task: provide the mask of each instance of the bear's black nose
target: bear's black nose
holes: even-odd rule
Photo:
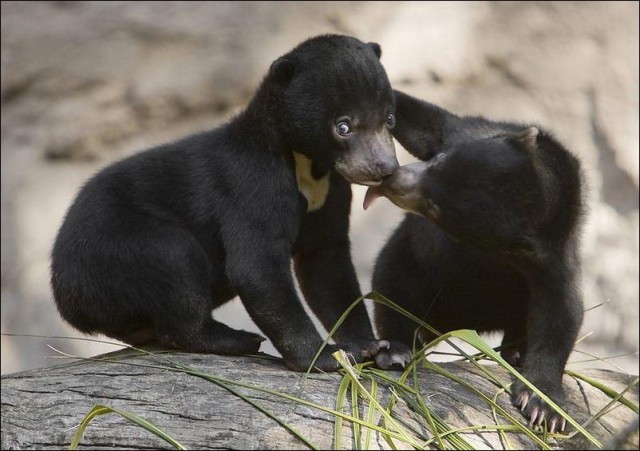
[[[380,176],[380,179],[385,177],[395,172],[399,168],[399,164],[396,158],[390,158],[389,159],[381,160],[376,163],[376,168]]]

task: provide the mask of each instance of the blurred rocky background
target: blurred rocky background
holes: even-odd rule
[[[608,2],[210,2],[1,2],[2,210],[2,333],[77,336],[58,316],[49,288],[49,254],[56,232],[77,190],[90,175],[110,162],[147,147],[219,124],[245,105],[272,61],[306,38],[321,33],[342,33],[382,44],[382,61],[394,86],[461,114],[481,114],[491,118],[527,121],[547,126],[582,160],[589,183],[589,212],[584,229],[584,298],[587,311],[578,349],[602,357],[623,356],[609,360],[630,372],[638,373],[638,2]],[[384,199],[364,214],[361,208],[364,190],[356,186],[352,218],[352,251],[364,293],[369,290],[373,259],[403,214]],[[2,373],[57,363],[47,344],[86,357],[107,349],[104,345],[81,341],[2,336]],[[218,318],[234,326],[255,330],[238,299],[216,312]],[[401,163],[413,159],[398,146]],[[576,352],[571,360],[584,361],[592,357]],[[603,362],[591,361],[586,366],[601,366]]]

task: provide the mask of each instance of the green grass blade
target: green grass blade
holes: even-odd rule
[[[479,337],[476,331],[469,330],[452,331],[451,335],[460,339],[468,343],[477,349],[483,352],[505,369],[538,395],[544,401],[560,415],[594,445],[601,448],[602,444],[553,401],[525,378]]]
[[[243,398],[295,434],[292,428],[253,402],[248,398],[237,392],[233,391],[231,385],[270,394],[334,415],[336,419],[340,418],[365,427],[368,437],[374,431],[378,432],[395,449],[395,445],[391,439],[399,440],[416,448],[422,448],[426,445],[422,442],[416,442],[403,428],[398,421],[394,421],[391,410],[382,408],[372,394],[367,392],[358,379],[363,375],[373,374],[377,377],[386,372],[377,372],[377,370],[368,368],[366,373],[355,371],[352,365],[345,358],[344,362],[348,363],[348,367],[343,366],[344,370],[348,373],[356,392],[360,393],[368,402],[368,415],[366,420],[352,415],[348,415],[338,409],[334,410],[290,395],[240,382],[228,380],[214,375],[200,372],[187,366],[174,362],[163,356],[143,350],[136,350],[142,353],[153,356],[166,364],[162,365],[154,365],[123,362],[113,359],[80,358],[84,360],[99,360],[117,363],[141,366],[176,371],[202,378],[211,382],[217,383],[222,387]],[[439,337],[422,350],[427,349],[440,341],[445,341],[449,338],[456,337],[474,346],[480,353],[497,362],[513,375],[537,393],[539,392],[500,357],[495,350],[482,341],[476,332],[462,330]],[[529,435],[530,430],[504,412],[497,405],[496,410],[507,419],[513,419],[514,426],[506,425],[497,425],[492,427],[484,426],[473,426],[479,430],[493,429],[500,431],[520,430]],[[404,382],[410,373],[406,372],[402,376],[400,383],[387,376],[379,378],[389,383],[397,390],[406,390],[406,393],[411,393],[415,396],[420,396],[419,391],[410,389]],[[453,447],[459,447],[463,444],[449,441],[448,437],[457,435],[455,431],[446,426],[439,431],[441,441],[438,445],[445,441],[449,442]],[[388,427],[382,427],[376,424],[372,424],[372,419],[376,409],[381,411],[384,423]],[[614,402],[620,402],[636,412],[639,407],[618,393],[618,399]],[[336,330],[347,315],[365,296],[356,300],[334,326],[332,333]],[[568,423],[572,424],[576,429],[576,433],[580,433],[592,441],[588,433],[584,429],[585,425],[576,427],[570,418],[565,417]],[[489,379],[501,387],[507,386],[508,391],[508,385],[498,380],[495,375],[488,375]],[[431,423],[436,426],[434,430],[438,431],[438,421],[437,416],[432,416]],[[469,387],[467,383],[450,377],[451,380],[461,383],[466,387],[474,391],[474,387]],[[413,364],[424,357],[416,354],[411,363]],[[299,438],[313,448],[313,444],[307,441],[300,435]],[[473,357],[466,356],[473,363],[477,359]],[[394,399],[398,399],[395,393],[390,404],[391,408]],[[530,437],[538,443],[539,436]],[[493,400],[487,398],[490,405],[495,404]],[[612,390],[610,396],[616,396],[616,392]],[[415,400],[414,405],[420,406],[420,402]],[[543,441],[541,447],[549,447]],[[601,384],[605,392],[607,387]],[[541,399],[546,400],[542,392]],[[366,446],[370,443],[366,437]],[[95,414],[88,421],[102,412]],[[554,407],[553,401],[548,404]],[[597,440],[594,444],[599,447]],[[484,366],[478,364],[479,367],[484,368]],[[77,440],[76,447],[81,438]],[[421,403],[425,406],[424,399]],[[483,394],[478,393],[481,397]]]
[[[233,385],[252,390],[273,395],[309,407],[340,417],[349,421],[357,423],[363,426],[371,428],[384,435],[386,434],[404,442],[413,443],[411,437],[405,437],[401,434],[378,426],[374,424],[365,423],[365,421],[310,401],[273,390],[255,386],[238,381],[234,381],[194,370],[182,364],[182,368],[176,370],[214,382],[218,380],[222,381],[227,384]]]
[[[444,341],[457,350],[459,354],[463,356],[481,371],[491,380],[497,385],[503,388],[507,389],[507,384],[499,380],[484,366],[478,363],[477,359],[472,357],[449,339],[453,333],[442,334],[434,328],[406,310],[396,304],[392,301],[377,292],[372,292],[364,296],[364,297],[384,305],[406,316],[414,322],[435,334],[437,338],[423,347],[418,354],[422,354],[426,350],[434,346],[441,341]],[[414,355],[414,358],[420,358],[420,355]]]
[[[175,362],[163,356],[153,352],[127,345],[123,346],[142,355],[146,355],[160,360],[163,364],[142,364],[123,361],[113,358],[80,357],[74,356],[69,356],[81,360],[106,362],[140,367],[166,370],[179,372],[201,378],[217,385],[243,400],[282,426],[312,449],[318,449],[318,447],[300,433],[294,428],[246,396],[231,388],[234,382],[223,378],[200,372],[189,367]],[[260,390],[259,388],[249,384],[234,383],[248,389]],[[285,397],[285,395],[278,392],[263,389],[262,391],[268,393]],[[298,398],[289,397],[289,399],[295,400]]]
[[[542,399],[562,416],[581,434],[596,446],[600,447],[602,446],[599,441],[584,429],[584,426],[580,425],[549,398],[545,394],[539,390],[505,361],[502,358],[496,351],[485,343],[478,335],[476,331],[470,330],[459,330],[445,334],[435,339],[429,346],[434,345],[441,341],[446,341],[447,336],[458,338],[466,342],[474,347],[491,359],[495,361],[501,366],[539,395]],[[491,377],[492,380],[497,381],[497,378]],[[546,440],[546,430],[543,438]],[[508,391],[508,387],[502,386]],[[625,397],[623,403],[628,400]],[[486,375],[487,370],[483,370]],[[629,406],[633,408],[633,403]]]
[[[417,366],[414,362],[411,366],[411,372],[413,376],[414,388],[416,392],[415,396],[417,404],[415,410],[419,411],[431,427],[432,433],[439,446],[439,449],[445,449],[444,443],[434,419],[434,413],[426,406],[420,392],[417,371]]]
[[[409,312],[403,309],[379,293],[373,292],[365,295],[365,297],[381,303],[403,314],[428,330],[439,336],[425,347],[426,348],[433,346],[441,341],[445,341],[456,349],[490,379],[509,392],[509,386],[503,382],[499,381],[485,366],[481,365],[474,359],[457,346],[447,339],[453,337],[461,339],[485,354],[505,369],[538,395],[543,400],[563,417],[570,424],[594,445],[601,448],[602,444],[556,404],[549,398],[521,375],[496,352],[480,338],[476,332],[472,330],[462,330],[441,334],[436,330]],[[491,399],[487,398],[488,403],[492,403]],[[535,434],[531,434],[539,440]]]
[[[621,392],[616,396],[612,398],[610,402],[603,407],[590,418],[585,422],[583,426],[586,427],[592,423],[605,415],[615,408],[619,406],[619,401],[627,391],[634,387],[638,383],[637,379],[630,384]],[[578,432],[573,432],[570,436],[572,437]]]
[[[498,429],[497,431],[501,438],[501,439],[504,444],[505,450],[509,450],[513,449],[513,448],[508,439],[507,435],[503,429]],[[492,416],[496,425],[498,425],[497,412],[494,406],[492,404],[491,408]],[[494,397],[493,400],[494,405],[497,405],[497,399],[500,394],[505,392],[501,390],[497,392]]]
[[[70,445],[70,450],[76,450],[90,422],[97,416],[111,413],[115,413],[123,417],[152,433],[181,451],[187,449],[181,444],[156,426],[140,417],[131,413],[118,409],[102,405],[95,405],[81,422],[79,427],[74,436]]]
[[[361,296],[353,302],[344,312],[338,319],[332,328],[328,333],[328,335],[316,353],[306,373],[308,375],[309,375],[321,353],[322,352],[351,311],[360,303],[366,299],[366,296]]]
[[[347,390],[350,384],[350,380],[344,376],[338,388],[336,402],[336,411],[343,412],[346,399]],[[342,449],[341,444],[342,431],[343,421],[344,421],[342,417],[335,417],[334,428],[334,450]]]
[[[371,395],[361,383],[345,352],[340,350],[333,354],[333,355],[349,376],[357,388],[358,392],[366,398],[369,403],[379,410],[385,419],[394,429],[403,441],[417,448],[421,446],[414,438],[410,436],[402,426],[395,420],[391,416]],[[360,421],[361,425],[364,422]]]
[[[392,409],[396,398],[401,398],[422,418],[415,418],[415,421],[426,420],[428,424],[424,425],[433,435],[433,437],[421,445],[426,448],[436,441],[439,449],[448,449],[444,442],[444,437],[456,449],[473,449],[473,446],[453,430],[431,409],[425,403],[419,387],[417,369],[417,364],[420,360],[424,360],[424,356],[413,353],[419,358],[413,358],[401,376],[396,380],[392,378],[385,372],[375,369],[369,369],[370,373],[392,386],[395,396],[389,402],[388,412]],[[413,387],[406,383],[409,375],[413,375]],[[422,436],[421,431],[413,431],[418,436]]]
[[[584,309],[584,313],[586,313],[592,310],[594,310],[603,306],[608,303],[609,303],[609,299],[605,301],[588,308]]]
[[[350,384],[351,398],[351,413],[354,418],[360,418],[359,413],[359,403],[358,392],[357,387],[352,380]],[[353,423],[353,434],[354,450],[361,450],[361,432],[359,423]]]
[[[585,375],[575,372],[576,371],[567,370],[566,373],[571,376],[581,380],[587,383],[600,390],[604,393],[611,398],[619,398],[618,401],[622,404],[629,408],[636,413],[639,413],[639,407],[627,398],[626,398],[619,393],[609,387],[598,381]],[[635,378],[630,385],[626,390],[633,386],[637,385],[639,382],[639,378]]]
[[[222,383],[227,385],[226,388],[231,385],[236,386],[250,390],[268,394],[309,407],[352,422],[357,422],[364,426],[372,429],[384,436],[388,435],[398,440],[405,442],[405,438],[400,434],[394,431],[386,429],[377,425],[368,423],[363,420],[357,419],[351,416],[316,403],[284,393],[269,389],[229,379],[195,370],[187,365],[180,364],[164,357],[145,350],[139,349],[140,353],[159,358],[162,364],[148,364],[134,363],[112,359],[89,357],[75,357],[79,359],[90,361],[102,361],[112,363],[158,369],[177,372],[186,374],[206,380],[213,383]],[[283,424],[286,428],[289,425]]]
[[[421,420],[427,423],[422,425],[431,432],[433,437],[427,439],[423,446],[428,446],[436,442],[438,449],[446,449],[471,450],[475,448],[441,419],[438,414],[427,406],[419,389],[419,385],[415,374],[414,377],[414,388],[410,391],[406,391],[401,389],[395,390],[398,394],[411,408],[418,416],[415,421],[421,422]],[[416,435],[422,435],[419,431],[415,431]],[[445,440],[449,443],[450,447],[445,444]]]
[[[532,431],[524,425],[498,404],[494,403],[490,398],[467,382],[433,362],[425,361],[426,367],[464,386],[475,393],[483,399],[490,405],[494,406],[499,413],[510,421],[516,426],[525,434],[544,449],[551,449],[548,444],[543,441]]]
[[[371,449],[371,443],[373,430],[370,428],[366,428],[364,449]],[[375,409],[373,405],[369,403],[366,422],[373,423],[375,420]],[[378,385],[374,378],[370,377],[371,389],[371,396],[375,399],[377,399],[378,391]]]
[[[579,349],[574,347],[574,352],[577,354],[581,354],[590,357],[589,359],[576,360],[572,360],[568,362],[567,366],[572,367],[576,365],[576,364],[580,364],[597,361],[607,365],[619,372],[629,374],[629,372],[620,366],[610,361],[620,358],[625,357],[631,357],[637,354],[637,352],[628,352],[623,354],[619,354],[605,357],[599,357],[595,355]]]
[[[162,359],[170,362],[186,373],[202,378],[217,385],[243,400],[267,416],[275,421],[286,429],[310,448],[315,450],[319,449],[316,445],[299,432],[293,427],[279,418],[275,415],[238,391],[232,388],[231,385],[237,385],[241,387],[280,395],[284,398],[284,394],[270,390],[263,389],[261,390],[257,387],[248,384],[238,383],[219,377],[195,371],[185,365],[178,364],[169,360],[170,359]],[[290,397],[294,399],[298,398]]]
[[[602,444],[561,408],[547,396],[526,379],[478,336],[477,332],[470,330],[462,330],[460,331],[455,331],[452,335],[465,341],[486,354],[507,370],[532,390],[544,401],[558,413],[570,424],[594,445],[601,448]]]

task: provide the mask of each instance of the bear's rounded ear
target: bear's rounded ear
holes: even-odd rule
[[[378,58],[381,58],[381,48],[379,44],[374,42],[370,42],[366,45],[370,46]]]
[[[520,132],[516,133],[512,135],[512,139],[516,141],[523,147],[527,150],[532,152],[537,149],[537,140],[539,132],[537,127],[532,126]]]
[[[270,76],[275,81],[279,83],[286,84],[292,79],[295,72],[295,64],[289,59],[282,57],[274,61],[271,65],[269,72]]]

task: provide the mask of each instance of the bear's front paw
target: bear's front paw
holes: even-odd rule
[[[379,340],[371,338],[352,338],[339,341],[338,346],[353,357],[356,362],[362,362],[367,360],[371,360],[382,350],[387,349],[391,346],[388,340]]]
[[[401,369],[405,368],[412,358],[412,351],[405,345],[396,341],[390,341],[388,347],[380,349],[378,353],[375,356],[376,367],[383,369]]]
[[[566,427],[566,420],[545,402],[535,393],[519,381],[515,381],[512,397],[513,404],[520,409],[525,417],[529,419],[528,427],[535,427],[542,426],[546,419],[546,430],[551,433],[564,431]],[[545,390],[539,387],[544,393],[562,407],[561,403],[564,397],[561,390]]]
[[[340,349],[337,345],[327,344],[315,361],[311,370],[314,372],[330,372],[337,371],[340,367],[339,363],[332,354]],[[295,371],[306,372],[311,366],[315,354],[315,350],[313,353],[303,356],[293,356],[289,355],[284,358],[286,366]]]

